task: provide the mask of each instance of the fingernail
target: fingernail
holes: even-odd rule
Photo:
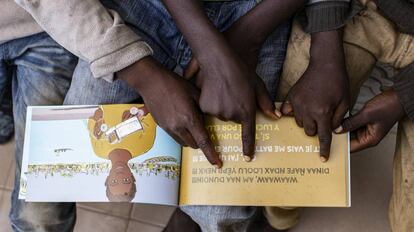
[[[323,156],[320,156],[320,160],[324,163],[327,162],[327,158]]]
[[[340,126],[333,131],[336,133],[341,133],[343,131],[343,127],[341,126]]]
[[[275,112],[276,116],[280,118],[281,116],[282,118],[282,114],[279,110],[275,110]]]
[[[250,156],[244,155],[244,159],[246,162],[250,162],[252,159]]]
[[[221,169],[223,165],[223,162],[219,159],[216,164],[213,165],[217,168],[215,169]]]

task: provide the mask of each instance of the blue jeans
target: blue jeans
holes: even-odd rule
[[[12,135],[13,131],[13,121],[11,113],[10,106],[9,108],[11,98],[8,93],[5,97],[6,92],[10,89],[7,90],[12,79],[10,75],[9,76],[10,69],[5,60],[3,56],[5,53],[5,49],[0,43],[0,144],[4,143],[8,141]]]
[[[11,77],[8,75],[9,71],[8,70],[8,66],[5,61],[2,55],[4,52],[0,43],[0,103],[2,103],[6,88],[7,84],[11,81]]]
[[[72,205],[68,208],[66,204],[55,204],[27,203],[18,199],[21,166],[26,114],[26,107],[32,105],[58,105],[62,104],[70,85],[74,69],[77,63],[77,58],[61,47],[45,33],[38,34],[0,44],[0,61],[2,70],[1,77],[12,81],[13,105],[15,125],[16,153],[16,170],[14,190],[12,194],[12,205],[9,217],[14,231],[24,232],[37,231],[67,231],[73,228],[75,220],[74,209]]]
[[[125,0],[121,1],[111,0],[101,0],[106,7],[116,10],[136,33],[143,37],[154,50],[154,57],[168,69],[173,70],[177,66],[185,69],[191,58],[191,50],[160,0]],[[125,82],[118,80],[112,83],[108,83],[102,80],[96,80],[92,76],[88,63],[84,61],[80,61],[75,71],[71,87],[65,100],[65,104],[94,104],[127,103],[139,98],[139,94],[129,87]],[[203,231],[245,231],[249,223],[258,213],[259,209],[255,207],[231,207],[209,206],[188,206],[181,208],[187,213],[200,225]],[[275,98],[277,86],[285,56],[291,24],[287,23],[280,26],[268,39],[262,48],[257,69],[257,73],[264,81],[273,99]],[[224,31],[241,16],[245,14],[257,4],[258,0],[242,0],[244,1],[210,2],[204,4],[205,11],[210,19],[220,31]]]

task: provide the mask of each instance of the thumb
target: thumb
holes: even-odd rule
[[[185,71],[183,77],[188,80],[192,79],[199,71],[199,65],[197,60],[193,57],[192,58]]]
[[[334,128],[335,129],[339,127],[340,129],[341,124],[343,121],[345,116],[349,110],[349,106],[346,101],[342,101],[336,109],[334,113],[334,115],[332,119],[332,128]]]
[[[364,126],[369,123],[369,118],[365,116],[365,113],[363,108],[361,111],[354,115],[343,120],[342,125],[335,129],[335,133],[343,133],[353,131],[359,128]]]
[[[262,80],[258,77],[258,81],[256,85],[256,99],[258,106],[259,107],[261,111],[263,111],[265,115],[273,119],[278,119],[283,115],[278,110],[277,111],[274,104],[272,101],[268,91],[267,90]]]

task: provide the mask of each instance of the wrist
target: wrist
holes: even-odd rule
[[[155,74],[161,70],[162,68],[154,58],[150,56],[144,58],[125,68],[116,73],[117,78],[125,81],[132,87],[136,90],[141,93],[146,89],[145,86],[151,85],[158,76]]]
[[[214,59],[223,55],[230,47],[228,42],[225,38],[223,34],[220,33],[220,35],[212,36],[205,40],[204,44],[199,46],[193,47],[195,48],[192,47],[193,52],[193,56],[197,58],[202,64],[204,60],[214,58]]]
[[[390,89],[392,90],[385,91],[383,94],[389,97],[390,100],[393,107],[392,108],[395,113],[396,118],[399,120],[406,116],[406,112],[405,112],[403,104],[397,93],[394,89]]]
[[[269,34],[268,30],[259,23],[257,19],[252,16],[254,15],[247,15],[243,16],[230,27],[228,31],[225,32],[225,34],[229,33],[230,35],[232,34],[236,35],[237,38],[230,38],[236,40],[240,40],[240,36],[242,35],[243,36],[243,40],[248,44],[256,45],[260,45],[260,46],[265,42],[269,35]]]
[[[318,65],[331,66],[335,67],[338,66],[345,66],[345,62],[344,55],[342,35],[343,35],[342,30],[331,30],[333,31],[328,31],[313,33],[311,36],[310,59],[310,63],[314,65]]]

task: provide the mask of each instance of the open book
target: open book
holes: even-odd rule
[[[181,146],[156,124],[144,105],[131,104],[125,105],[28,107],[27,120],[20,188],[20,198],[30,202],[96,202],[121,201],[141,203],[173,205],[238,205],[261,206],[305,206],[350,207],[349,134],[334,135],[332,145],[330,161],[322,163],[319,158],[319,147],[317,137],[307,137],[302,129],[296,126],[293,118],[286,117],[275,121],[258,113],[256,129],[256,155],[252,162],[243,161],[240,125],[207,117],[206,127],[214,144],[224,163],[220,170],[209,164],[201,151]]]

